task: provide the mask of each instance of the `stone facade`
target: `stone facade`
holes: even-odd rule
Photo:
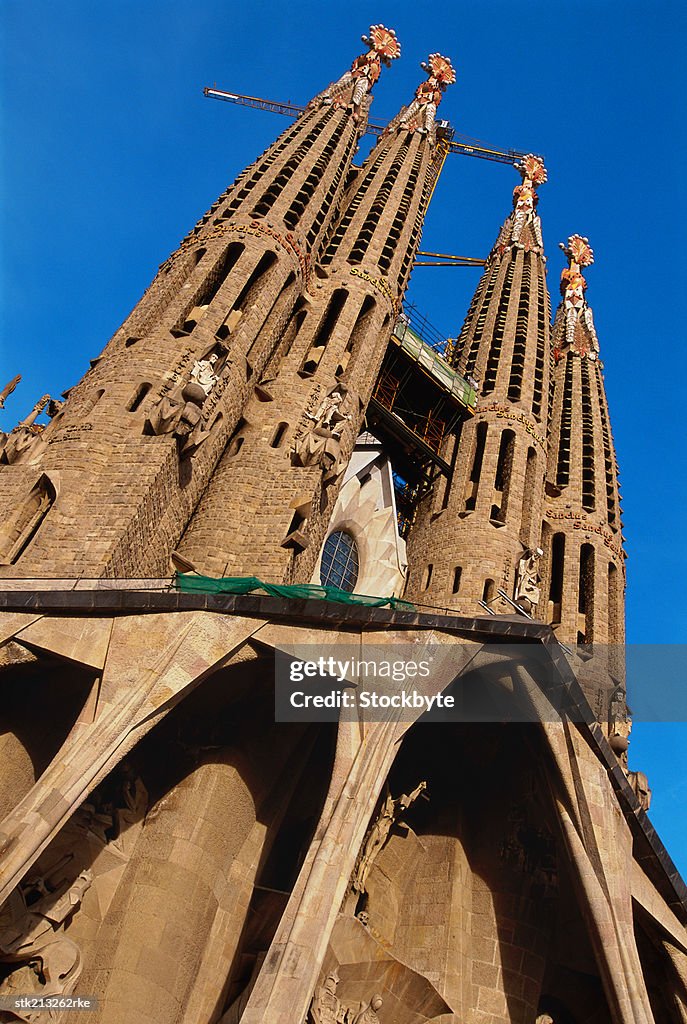
[[[406,549],[395,531],[391,447],[364,430],[364,418],[408,280],[443,153],[437,142],[436,108],[456,75],[446,57],[430,54],[422,83],[359,168],[351,163],[380,67],[401,53],[393,32],[377,24],[364,39],[367,49],[218,200],[162,267],[140,302],[62,404],[43,397],[30,417],[0,440],[3,514],[0,530],[0,654],[5,732],[0,737],[0,1021],[63,1022],[70,1014],[11,1002],[21,997],[96,997],[93,1024],[575,1024],[684,1024],[687,1020],[687,891],[646,816],[650,795],[647,778],[627,766],[628,714],[620,670],[595,656],[572,667],[559,641],[621,641],[623,558],[617,475],[593,324],[580,269],[591,261],[586,240],[573,236],[552,338],[536,189],[547,176],[537,157],[524,158],[513,210],[496,241],[452,359],[480,385],[479,407],[440,453],[450,471],[419,506]],[[281,721],[275,714],[275,666],[301,645],[320,654],[355,650],[359,669],[347,668],[344,691],[363,687],[362,665],[408,652],[429,671],[394,683],[394,698],[458,699],[463,715],[431,722],[415,704],[379,717],[363,712],[330,721]],[[298,586],[267,596],[188,592],[170,582],[170,565],[217,576],[261,577],[270,584],[317,584],[326,536],[339,529],[359,539],[364,587],[381,598],[399,594],[449,610],[444,614],[315,599]],[[45,429],[35,424],[43,408],[52,416]]]

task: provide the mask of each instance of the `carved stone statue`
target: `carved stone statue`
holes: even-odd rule
[[[0,393],[0,409],[5,408],[5,400],[16,388],[21,381],[21,375],[16,375],[12,380],[7,383]]]
[[[338,1024],[342,1016],[342,1004],[336,993],[339,980],[337,972],[333,971],[327,975],[322,985],[316,990],[310,1007],[309,1018],[310,1024]]]
[[[428,73],[428,80],[420,84],[416,90],[415,97],[401,117],[399,124],[399,130],[407,129],[414,123],[418,132],[422,134],[430,134],[434,126],[437,108],[448,85],[456,83],[456,73],[449,59],[437,53],[429,54],[428,62],[421,62],[421,68]]]
[[[393,825],[398,822],[403,814],[425,790],[427,785],[426,781],[422,781],[409,795],[403,794],[397,799],[393,799],[387,785],[386,795],[380,811],[368,833],[363,848],[352,882],[353,889],[361,893],[366,891],[366,881],[371,867],[387,841]]]
[[[41,425],[36,424],[35,421],[51,400],[50,395],[44,395],[35,405],[27,417],[23,420],[8,434],[3,435],[2,442],[0,446],[0,457],[4,463],[12,464],[21,461],[34,446],[45,428]]]
[[[629,738],[632,727],[632,721],[626,701],[626,692],[624,687],[617,687],[612,693],[609,706],[609,744],[621,761],[626,765],[628,748],[630,742]]]
[[[529,154],[515,165],[522,176],[522,183],[514,189],[513,195],[514,205],[514,215],[510,241],[519,243],[526,223],[530,225],[537,245],[541,247],[543,243],[540,220],[536,213],[536,208],[538,201],[537,186],[547,181],[547,171],[541,159],[533,154]]]
[[[544,1013],[537,1016],[535,1024],[555,1024],[554,1020],[548,1013]]]
[[[341,448],[340,441],[343,424],[351,419],[350,415],[343,412],[341,407],[346,397],[346,390],[343,384],[336,384],[325,397],[314,414],[306,413],[305,418],[313,424],[295,439],[291,457],[293,465],[302,466],[319,465],[328,472],[338,462]]]
[[[380,1024],[380,1020],[376,1011],[380,1009],[383,1004],[383,999],[377,992],[372,998],[366,1007],[363,1008],[353,1019],[352,1024]]]
[[[652,794],[647,777],[643,772],[637,771],[630,771],[627,775],[630,784],[640,804],[644,811],[648,811],[650,808]]]
[[[563,307],[565,319],[565,336],[566,344],[581,356],[587,356],[592,360],[597,358],[599,347],[591,309],[586,305],[585,294],[587,284],[581,269],[594,263],[594,256],[588,238],[575,234],[568,238],[567,244],[558,244],[569,260],[569,266],[562,270],[560,288],[563,299]],[[582,341],[576,330],[579,322],[586,327],[586,337]]]
[[[210,359],[196,362],[187,381],[181,390],[177,389],[170,395],[163,395],[151,409],[145,427],[155,435],[173,433],[178,439],[185,439],[181,451],[195,450],[210,433],[203,415],[202,405],[219,378],[212,368],[218,356],[214,355]],[[193,443],[188,444],[189,435],[193,435]]]
[[[368,46],[368,52],[357,57],[349,70],[321,96],[321,103],[331,103],[334,98],[340,96],[346,86],[353,85],[349,107],[353,114],[353,119],[356,124],[360,119],[363,100],[380,76],[382,63],[388,67],[392,60],[400,56],[401,48],[394,31],[380,24],[371,26],[369,36],[362,35],[362,41]]]
[[[206,397],[209,395],[219,378],[215,370],[215,365],[218,360],[218,355],[215,352],[206,359],[199,360],[194,363],[190,373],[191,380],[197,384],[203,391]]]
[[[84,869],[68,888],[51,892],[41,878],[17,888],[0,910],[0,962],[19,965],[0,984],[0,996],[39,995],[45,997],[65,995],[73,991],[82,969],[80,949],[77,944],[64,934],[64,926],[76,911],[93,880],[92,872]],[[41,1020],[56,1020],[59,1011],[38,1011],[32,1009],[13,1011],[17,1019],[29,1022]],[[26,895],[37,892],[44,894],[27,906]]]
[[[516,575],[516,580],[514,597],[517,604],[530,614],[536,610],[540,600],[540,591],[541,577],[539,571],[539,561],[544,553],[540,547],[532,549],[527,549],[518,563]]]

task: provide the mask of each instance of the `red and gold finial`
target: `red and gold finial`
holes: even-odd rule
[[[538,201],[537,186],[546,182],[548,175],[542,159],[534,154],[528,154],[515,164],[523,180],[514,190],[513,195],[514,211],[513,222],[510,241],[517,244],[524,244],[525,248],[532,248],[532,240],[538,248],[543,248],[540,220],[536,215],[536,208]],[[521,243],[523,231],[526,225],[530,225],[533,239]]]
[[[585,294],[587,284],[581,269],[594,263],[594,254],[587,237],[574,234],[567,239],[567,244],[558,243],[568,259],[570,265],[562,269],[560,286],[565,324],[565,344],[581,357],[596,359],[599,348],[591,310],[586,303]],[[561,350],[557,350],[559,359]]]
[[[370,50],[375,52],[388,67],[391,60],[399,58],[401,54],[401,47],[394,30],[386,28],[384,25],[379,24],[370,26],[369,36],[362,35],[362,41],[367,45]]]
[[[437,108],[447,86],[456,83],[456,72],[451,63],[450,59],[438,53],[432,53],[426,62],[421,62],[421,66],[428,76],[427,80],[421,83],[416,90],[414,99],[402,115],[398,127],[402,129],[416,130],[424,135],[432,133]]]

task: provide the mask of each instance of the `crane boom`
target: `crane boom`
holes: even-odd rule
[[[524,152],[512,149],[504,150],[489,146],[477,140],[458,141],[453,137],[454,133],[448,122],[442,121],[437,124],[441,129],[448,148],[448,152],[508,164],[512,164],[525,156]],[[282,102],[218,89],[214,87],[205,87],[203,92],[206,97],[256,109],[264,110],[295,118],[305,111],[306,107],[290,102]],[[366,133],[379,136],[384,132],[385,126],[367,122]]]

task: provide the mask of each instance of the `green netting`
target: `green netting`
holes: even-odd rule
[[[350,605],[359,605],[369,607],[383,607],[388,605],[392,610],[414,610],[414,606],[410,603],[394,597],[377,597],[351,593],[332,586],[320,586],[312,584],[288,585],[267,584],[256,577],[235,577],[213,578],[195,574],[175,573],[175,584],[182,592],[190,592],[244,594],[261,591],[269,595],[291,599],[324,600]]]

